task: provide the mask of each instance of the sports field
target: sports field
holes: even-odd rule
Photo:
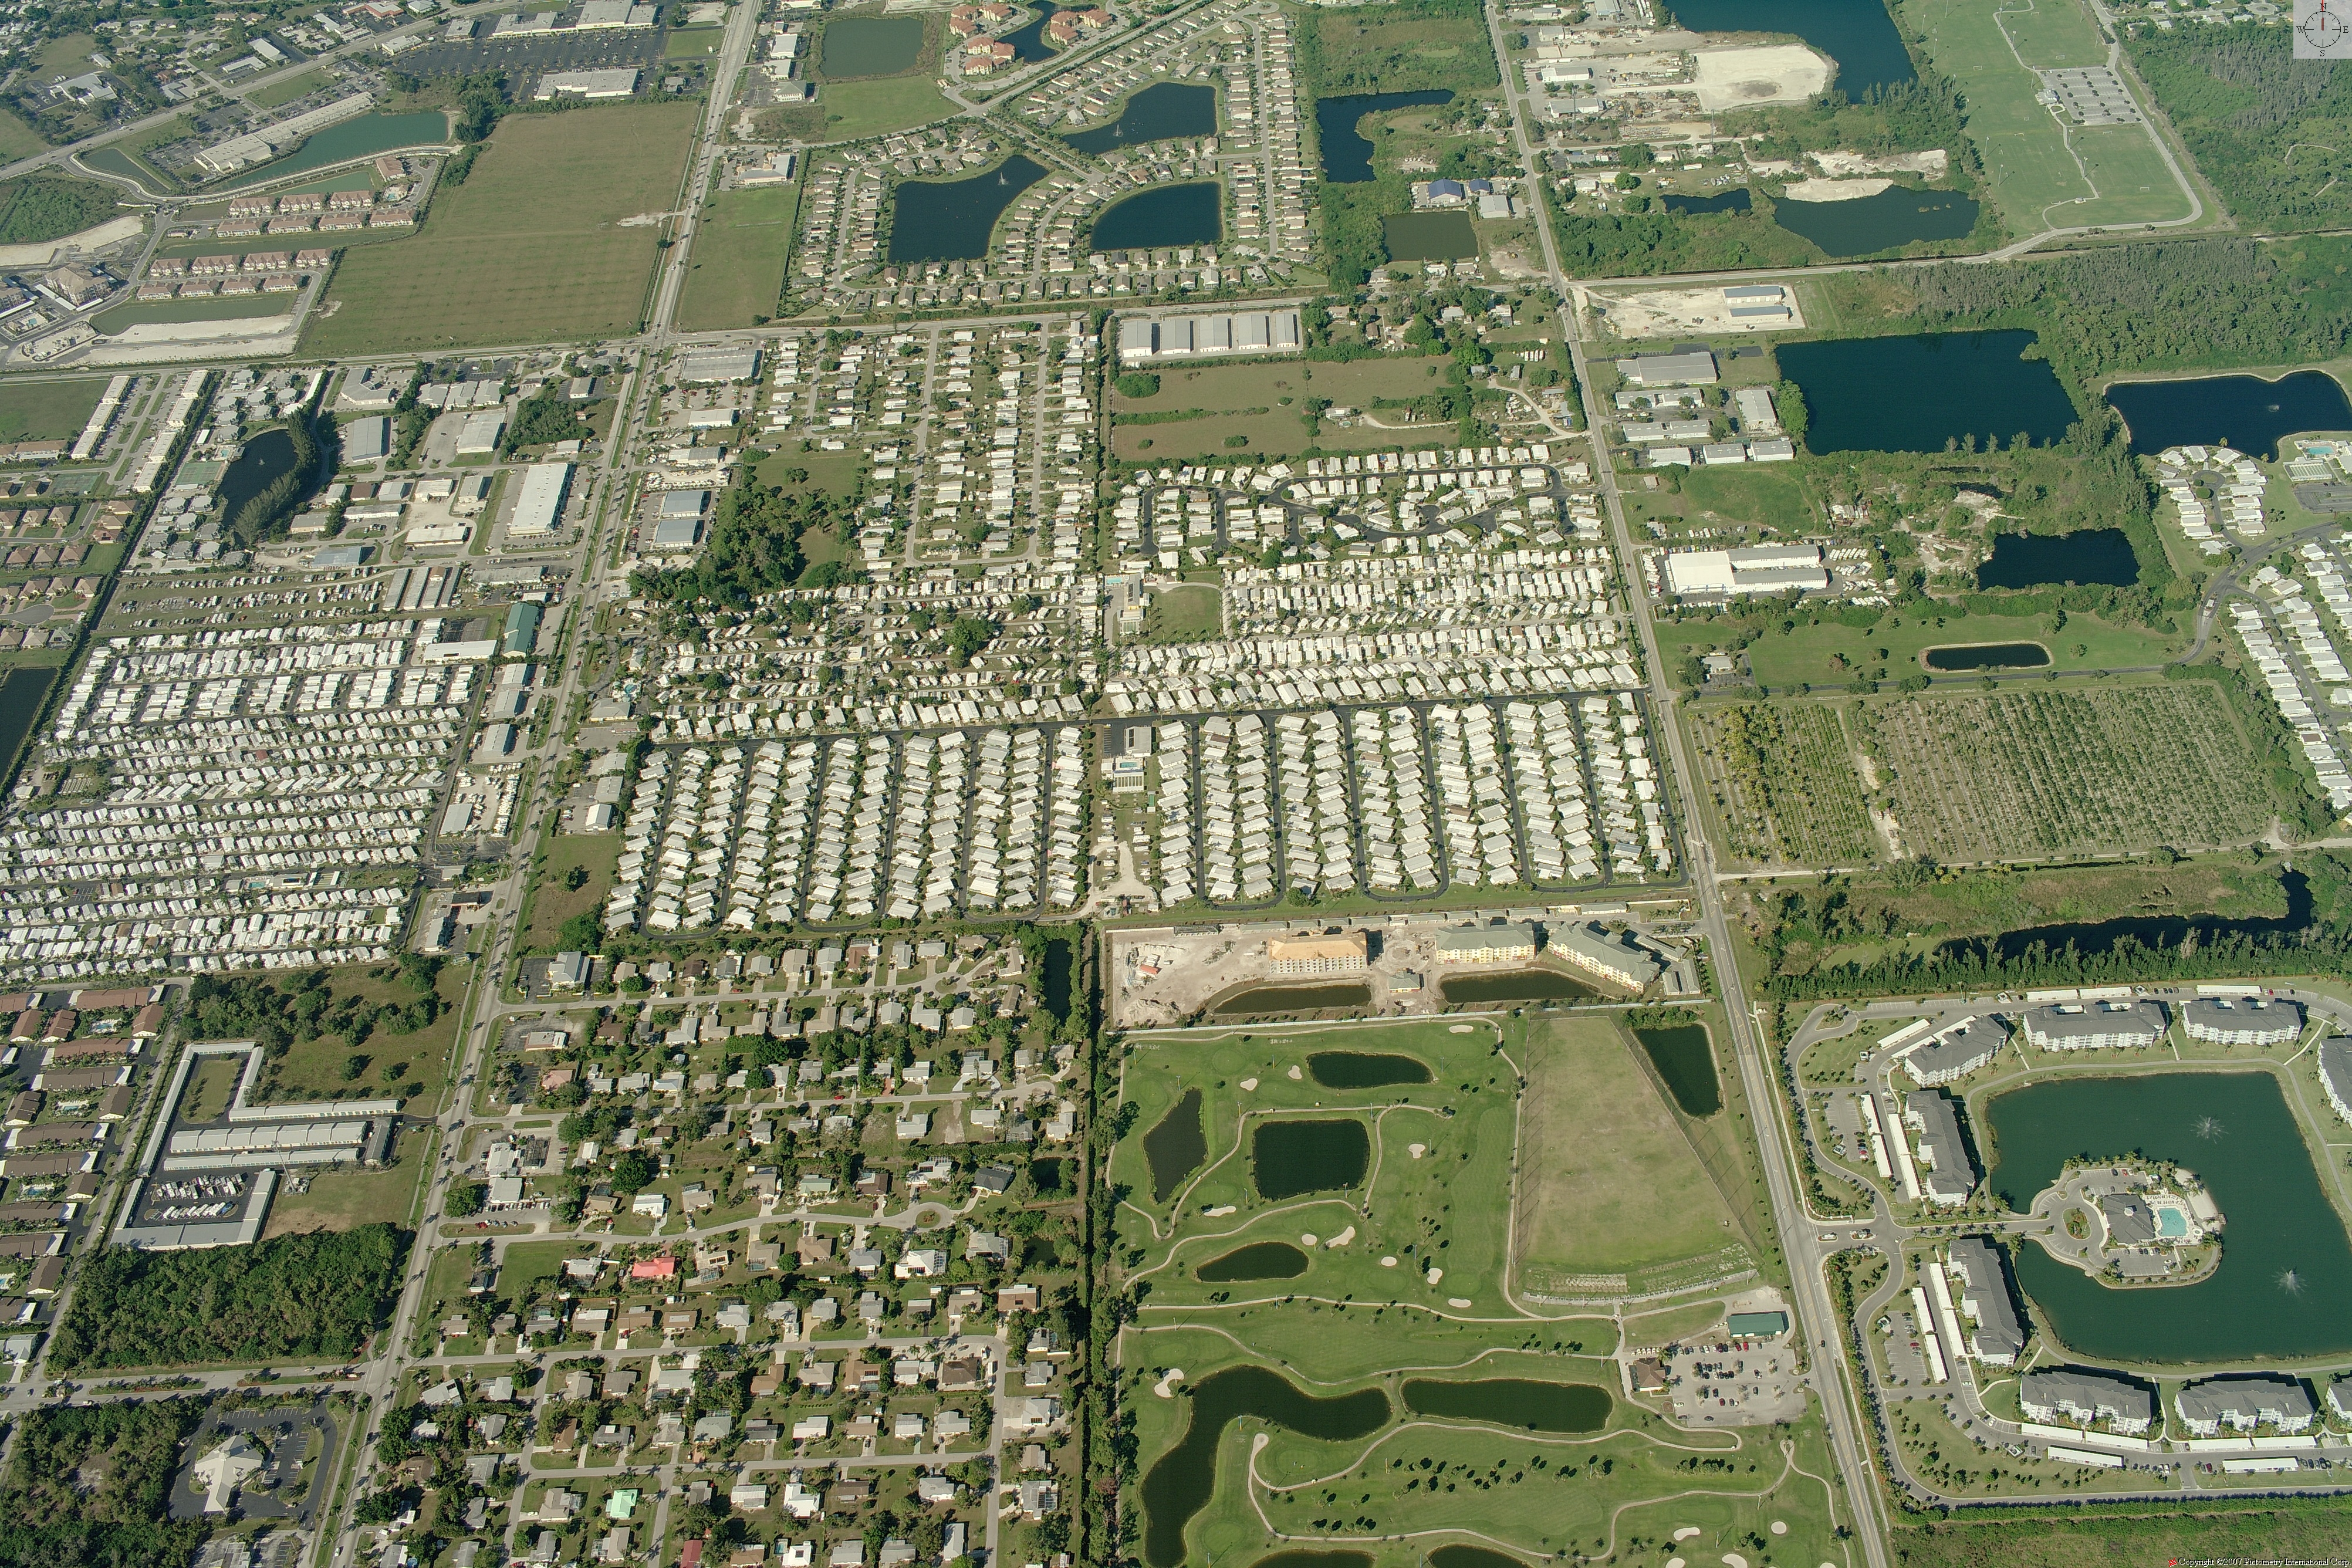
[[[1347,1551],[1375,1568],[1420,1568],[1449,1546],[1594,1561],[1668,1541],[1694,1563],[1769,1541],[1773,1562],[1849,1565],[1817,1418],[1779,1428],[1683,1430],[1622,1392],[1617,1322],[1603,1311],[1548,1307],[1517,1299],[1507,1279],[1515,1203],[1535,1205],[1546,1240],[1575,1259],[1618,1264],[1723,1247],[1727,1210],[1612,1021],[1454,1016],[1410,1022],[1148,1033],[1130,1037],[1110,1177],[1120,1195],[1114,1251],[1141,1303],[1118,1352],[1139,1449],[1121,1479],[1146,1568],[1259,1560],[1284,1548]],[[1685,1299],[1673,1321],[1703,1327],[1717,1310]],[[1281,1141],[1304,1137],[1318,1152],[1286,1161]]]
[[[662,231],[659,225],[619,226],[625,217],[669,211],[676,200],[698,113],[695,103],[604,106],[550,115],[515,115],[501,121],[463,184],[438,194],[422,231],[407,241],[351,252],[340,262],[324,305],[312,315],[305,353],[337,354],[584,338],[635,331]]]
[[[2048,228],[2155,221],[2188,217],[2191,208],[2145,127],[2082,127],[2061,118],[2035,100],[2042,85],[2035,70],[2103,64],[2107,53],[2080,0],[1906,0],[1897,9],[1903,24],[1922,33],[1931,62],[1958,84],[1968,104],[1968,132],[1976,143],[1996,202],[2011,231],[2026,236]]]
[[[676,329],[684,331],[713,331],[753,326],[755,318],[772,317],[777,309],[793,236],[798,190],[797,186],[720,192],[706,210],[693,237],[688,278],[677,310]]]

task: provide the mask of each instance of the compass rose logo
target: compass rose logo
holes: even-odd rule
[[[2294,10],[2294,58],[2300,59],[2333,60],[2352,55],[2352,0],[2296,0]]]

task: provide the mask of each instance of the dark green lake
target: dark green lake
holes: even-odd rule
[[[1609,1393],[1597,1385],[1555,1383],[1528,1379],[1490,1379],[1463,1382],[1415,1378],[1405,1383],[1401,1393],[1406,1407],[1415,1415],[1436,1418],[1480,1422],[1541,1432],[1570,1433],[1595,1431],[1605,1426],[1613,1404]]]
[[[1252,1016],[1363,1007],[1370,1002],[1370,985],[1360,982],[1320,984],[1259,986],[1216,1005],[1212,1011],[1225,1016]]]
[[[2226,445],[2269,458],[2276,458],[2281,437],[2308,432],[2352,430],[2352,403],[2333,375],[2308,370],[2272,380],[2247,375],[2110,384],[2105,398],[2126,422],[2134,454],[2153,455],[2178,445]]]
[[[1145,1136],[1143,1149],[1152,1175],[1155,1202],[1165,1203],[1181,1185],[1185,1178],[1205,1160],[1207,1146],[1202,1118],[1202,1095],[1198,1089],[1190,1089]]]
[[[908,181],[900,184],[893,197],[893,224],[887,258],[892,263],[977,258],[984,256],[995,224],[1004,209],[1046,174],[1043,166],[1017,153],[996,167],[961,180],[945,182]]]
[[[1440,981],[1442,1001],[1450,1005],[1473,1005],[1503,1002],[1591,999],[1603,994],[1600,990],[1558,972],[1547,970],[1523,970],[1500,973],[1452,976]]]
[[[1152,1465],[1140,1489],[1146,1516],[1142,1555],[1150,1568],[1176,1568],[1186,1561],[1184,1529],[1213,1495],[1218,1443],[1231,1421],[1251,1416],[1310,1437],[1331,1441],[1349,1441],[1370,1435],[1390,1420],[1390,1400],[1376,1387],[1328,1398],[1307,1394],[1270,1367],[1245,1365],[1223,1369],[1179,1395],[1191,1403],[1184,1436]]]
[[[1696,31],[1768,32],[1793,35],[1832,58],[1836,67],[1831,85],[1858,103],[1873,89],[1915,81],[1916,73],[1886,6],[1879,0],[1674,0],[1669,8],[1677,25]],[[1441,1563],[1440,1568],[1467,1568]]]
[[[1392,261],[1449,260],[1477,256],[1477,244],[1470,216],[1463,210],[1413,212],[1389,216],[1382,218],[1386,247]]]
[[[331,126],[305,140],[291,154],[235,176],[234,188],[269,181],[344,161],[373,156],[406,147],[442,144],[450,140],[446,116],[438,110],[402,115],[367,114]]]
[[[291,468],[296,455],[293,437],[287,430],[280,428],[268,431],[245,443],[238,458],[226,469],[215,493],[225,522],[234,524],[245,504],[274,483]]]
[[[2141,572],[2127,535],[2118,528],[2093,528],[2061,534],[2006,533],[1996,535],[1991,549],[1977,574],[1978,587],[2017,589],[2067,583],[2125,586],[2137,584]]]
[[[919,16],[839,16],[825,24],[819,45],[819,70],[824,77],[834,79],[896,75],[914,69],[920,57],[924,37],[924,23]]]
[[[1264,1242],[1248,1245],[1204,1264],[1196,1273],[1197,1279],[1209,1283],[1226,1283],[1296,1278],[1306,1271],[1311,1259],[1297,1247],[1286,1242]]]
[[[2173,1363],[2340,1356],[2352,1349],[2352,1242],[2327,1196],[2276,1080],[2268,1072],[2173,1072],[2048,1080],[1993,1097],[1983,1110],[1991,1191],[2011,1208],[2021,1211],[2058,1176],[2065,1159],[2102,1160],[2127,1153],[2178,1163],[2201,1178],[2225,1218],[2221,1265],[2208,1279],[2184,1287],[2111,1289],[2028,1243],[2013,1253],[2019,1285],[2065,1346],[2083,1354],[2122,1362]]]
[[[2036,342],[2036,333],[2022,329],[1960,334],[1911,334],[1814,341],[1780,345],[1775,351],[1781,375],[1800,386],[1807,409],[1806,448],[1816,455],[1857,450],[1928,453],[1946,451],[1948,441],[2010,444],[2021,430],[2036,445],[2058,440],[2078,416],[2048,362],[2022,357]]]
[[[1977,225],[1980,206],[1974,199],[1959,193],[1895,186],[1869,196],[1826,202],[1810,202],[1782,197],[1774,203],[1774,221],[1837,258],[1852,258],[1899,248],[1914,241],[1941,241],[1966,237]]]
[[[1402,109],[1449,104],[1454,96],[1449,89],[1419,91],[1345,95],[1318,100],[1316,112],[1323,179],[1332,183],[1364,183],[1373,180],[1373,145],[1357,128],[1367,115]]]
[[[1710,1116],[1721,1109],[1720,1085],[1707,1029],[1700,1023],[1682,1026],[1635,1029],[1634,1034],[1681,1110],[1694,1118]]]
[[[1161,140],[1213,136],[1217,130],[1215,89],[1205,86],[1160,81],[1129,97],[1115,122],[1081,132],[1066,133],[1063,139],[1077,151],[1097,156],[1121,146],[1143,144]]]
[[[1453,1544],[1435,1549],[1429,1555],[1430,1568],[1526,1568],[1521,1560],[1484,1547],[1464,1544]]]
[[[1263,1122],[1255,1131],[1252,1148],[1255,1182],[1261,1195],[1270,1201],[1354,1187],[1361,1182],[1370,1163],[1370,1147],[1368,1127],[1353,1117]]]
[[[1160,186],[1127,198],[1108,208],[1095,222],[1088,246],[1095,252],[1156,249],[1217,243],[1222,237],[1222,184],[1214,180]]]
[[[1014,48],[1016,60],[1024,64],[1043,62],[1057,52],[1044,40],[1044,31],[1046,25],[1060,7],[1048,4],[1037,5],[1037,13],[1029,22],[1014,31],[1001,37]]]
[[[1413,1058],[1400,1055],[1358,1052],[1315,1052],[1307,1057],[1307,1070],[1318,1084],[1325,1088],[1354,1089],[1430,1083],[1433,1076],[1427,1065]]]
[[[0,677],[0,782],[5,782],[34,724],[49,689],[59,672],[55,666],[17,666]]]
[[[1372,1568],[1374,1560],[1368,1554],[1346,1550],[1321,1551],[1307,1549],[1294,1549],[1283,1551],[1257,1560],[1250,1568]]]
[[[1750,191],[1743,188],[1726,192],[1711,196],[1699,196],[1670,194],[1662,197],[1662,204],[1668,212],[1679,216],[1700,216],[1727,213],[1748,213],[1753,209]]]
[[[2047,649],[2038,643],[2003,643],[1940,647],[1926,650],[1922,658],[1927,668],[1941,672],[1965,671],[1984,669],[2044,668],[2052,662]]]
[[[1066,1021],[1069,1016],[1075,964],[1074,943],[1067,938],[1056,937],[1045,942],[1042,966],[1043,1004],[1057,1021]]]

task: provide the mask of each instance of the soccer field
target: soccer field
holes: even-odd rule
[[[2025,236],[2048,228],[2156,221],[2186,217],[2191,209],[2145,126],[2084,128],[2063,120],[2035,99],[2042,87],[2036,70],[2101,65],[2107,55],[2080,0],[2005,0],[1998,6],[1982,0],[1909,0],[1900,8],[1904,22],[1922,33],[1931,62],[1958,84],[1968,104],[1968,129],[1985,167],[1995,200],[2011,231]]]
[[[672,208],[693,136],[698,105],[617,106],[509,116],[486,143],[463,185],[437,192],[424,228],[412,239],[346,252],[308,335],[305,352],[326,355],[445,348],[631,333],[637,330],[662,228],[657,225],[620,227],[620,219]]]

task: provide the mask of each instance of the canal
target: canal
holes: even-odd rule
[[[47,666],[18,666],[8,669],[0,679],[0,780],[5,780],[32,729],[47,692],[60,672],[58,668]]]

